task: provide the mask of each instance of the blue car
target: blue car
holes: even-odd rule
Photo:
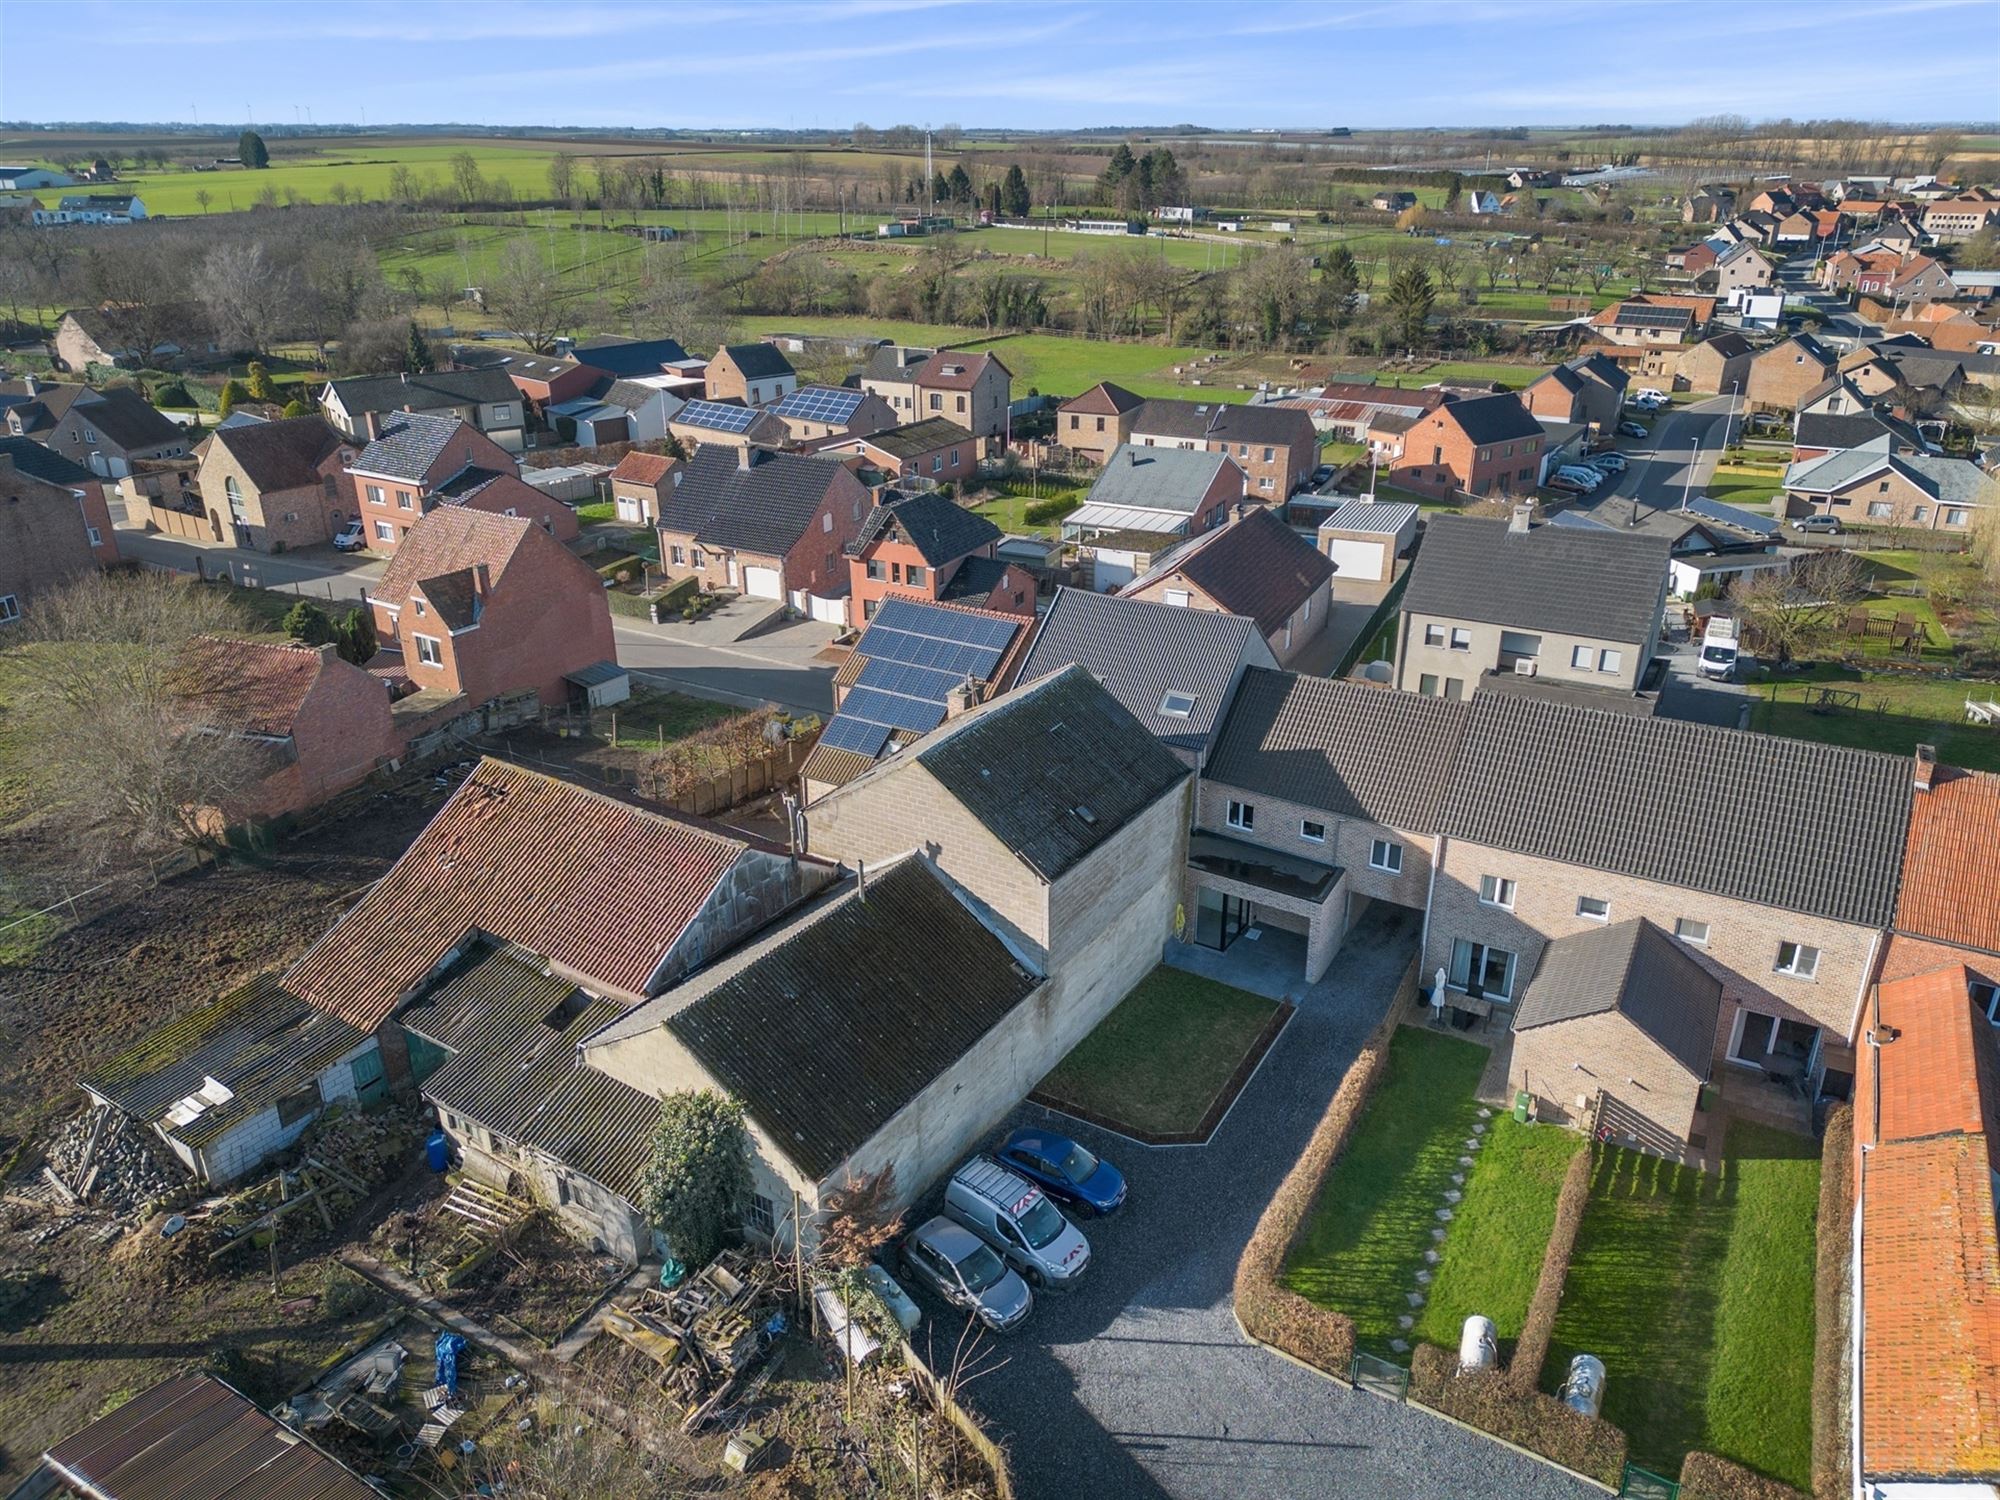
[[[1124,1203],[1128,1187],[1121,1173],[1077,1143],[1059,1134],[1024,1128],[1011,1134],[997,1152],[998,1160],[1025,1175],[1059,1199],[1088,1208],[1099,1216],[1113,1213]]]

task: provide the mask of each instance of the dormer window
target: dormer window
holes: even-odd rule
[[[1197,695],[1177,691],[1169,691],[1164,694],[1159,707],[1159,714],[1166,717],[1188,718],[1197,702]]]

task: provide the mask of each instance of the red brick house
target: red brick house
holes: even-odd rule
[[[432,493],[438,506],[455,506],[504,516],[521,516],[531,520],[560,542],[574,541],[581,530],[575,510],[570,505],[527,483],[511,469],[502,471],[471,464],[437,486]]]
[[[969,430],[977,438],[1003,438],[1008,429],[1012,373],[997,356],[985,352],[969,354],[962,351],[942,350],[932,355],[915,373],[919,418],[944,418]]]
[[[81,500],[72,490],[34,477],[16,468],[13,459],[0,455],[0,631],[20,620],[36,596],[63,587],[97,566]]]
[[[1442,404],[1404,433],[1402,452],[1385,477],[1393,484],[1431,497],[1446,498],[1466,492],[1477,496],[1534,495],[1539,479],[1539,464],[1547,433],[1518,397],[1512,394],[1499,394]]]
[[[519,471],[512,456],[471,425],[459,419],[414,412],[366,413],[363,418],[369,442],[349,464],[348,475],[369,550],[392,555],[416,521],[437,504],[437,488],[470,466],[510,475]]]
[[[1226,525],[1195,538],[1157,559],[1148,573],[1121,588],[1121,596],[1181,607],[1216,611],[1252,619],[1280,665],[1289,665],[1326,630],[1335,563],[1296,533],[1270,508],[1253,506]]]
[[[81,506],[86,538],[98,566],[107,566],[120,562],[120,554],[102,483],[86,469],[33,439],[0,435],[0,460],[11,460],[18,473],[70,490]]]
[[[1532,415],[1564,423],[1590,424],[1605,432],[1615,424],[1622,409],[1630,375],[1610,359],[1598,354],[1587,354],[1554,367],[1522,390],[1520,399]]]
[[[1144,399],[1110,382],[1101,383],[1061,404],[1057,411],[1056,440],[1060,446],[1082,454],[1101,464],[1107,461],[1116,448],[1130,438],[1134,414],[1145,404]]]
[[[657,524],[664,498],[680,481],[685,469],[684,460],[635,450],[622,458],[611,474],[612,495],[617,519],[632,524]]]
[[[220,733],[250,737],[269,745],[276,764],[255,789],[220,811],[227,824],[267,820],[306,811],[364,780],[376,768],[402,753],[402,739],[392,717],[388,688],[379,677],[342,659],[333,645],[313,646],[204,635],[189,640],[177,664],[183,694],[207,727]]]
[[[564,675],[617,657],[610,615],[599,576],[532,520],[448,505],[425,515],[408,530],[370,598],[376,631],[383,648],[370,669],[405,678],[416,687],[461,694],[474,706],[506,693],[534,691],[545,706],[562,706],[570,696]]]
[[[197,484],[215,536],[230,538],[236,546],[266,552],[324,543],[339,531],[354,508],[353,490],[345,481],[345,467],[359,455],[359,447],[318,414],[217,429],[198,445]]]
[[[935,491],[887,501],[870,512],[848,550],[850,573],[850,623],[858,625],[872,618],[881,600],[891,594],[956,603],[1003,612],[1034,615],[1036,583],[1027,570],[999,559],[995,553],[1003,534],[989,521]]]
[[[787,600],[800,610],[809,610],[808,595],[827,601],[842,598],[849,582],[845,551],[872,505],[865,487],[843,464],[830,459],[704,444],[690,460],[681,483],[664,499],[659,527],[661,568],[669,579],[698,578],[705,587],[737,589],[750,597]]]
[[[823,456],[852,456],[864,468],[877,470],[893,479],[916,477],[936,483],[957,483],[977,472],[977,442],[972,433],[953,421],[933,418],[861,437],[844,438],[817,445],[814,451]]]
[[[1318,437],[1311,418],[1304,410],[1279,406],[1149,399],[1132,415],[1130,442],[1140,446],[1174,447],[1229,455],[1245,476],[1248,495],[1266,503],[1282,502],[1307,482],[1318,461]]]

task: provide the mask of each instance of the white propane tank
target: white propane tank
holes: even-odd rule
[[[1460,1373],[1467,1373],[1495,1368],[1497,1364],[1497,1342],[1494,1324],[1488,1317],[1476,1314],[1467,1317],[1463,1323],[1459,1352]]]
[[[1598,1416],[1602,1406],[1606,1373],[1604,1363],[1594,1355],[1580,1354],[1572,1359],[1567,1377],[1561,1389],[1562,1399],[1571,1409],[1590,1417]]]

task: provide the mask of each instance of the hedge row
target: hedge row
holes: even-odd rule
[[[699,589],[699,580],[691,577],[682,579],[651,594],[633,594],[617,589],[606,590],[607,605],[614,614],[643,619],[651,619],[651,606],[657,603],[662,614],[677,613]]]
[[[1390,1042],[1404,1010],[1404,986],[1362,1046],[1299,1159],[1272,1198],[1239,1260],[1234,1290],[1235,1313],[1243,1328],[1253,1337],[1343,1380],[1350,1378],[1356,1333],[1351,1319],[1314,1303],[1281,1284],[1285,1261],[1330,1172],[1386,1068]]]
[[[1736,1463],[1708,1453],[1696,1452],[1687,1456],[1681,1472],[1680,1500],[1809,1500],[1790,1486],[1756,1473]]]
[[[1519,1390],[1508,1375],[1495,1371],[1459,1374],[1456,1354],[1427,1343],[1418,1345],[1412,1360],[1410,1398],[1459,1421],[1616,1488],[1620,1484],[1627,1455],[1627,1440],[1623,1431],[1607,1421],[1573,1411],[1560,1400],[1537,1389]]]
[[[1854,1204],[1851,1105],[1842,1105],[1829,1116],[1823,1136],[1821,1189],[1816,1230],[1816,1330],[1812,1400],[1813,1432],[1813,1490],[1823,1500],[1843,1500],[1851,1491],[1845,1355],[1849,1310],[1850,1230]]]
[[[1552,1337],[1569,1264],[1589,1198],[1593,1153],[1588,1147],[1575,1153],[1569,1163],[1559,1192],[1554,1221],[1537,1284],[1507,1370],[1507,1379],[1514,1389],[1524,1394],[1536,1390]]]
[[[1078,507],[1076,496],[1069,495],[1033,503],[1023,510],[1023,521],[1030,525],[1041,525],[1058,521]]]

